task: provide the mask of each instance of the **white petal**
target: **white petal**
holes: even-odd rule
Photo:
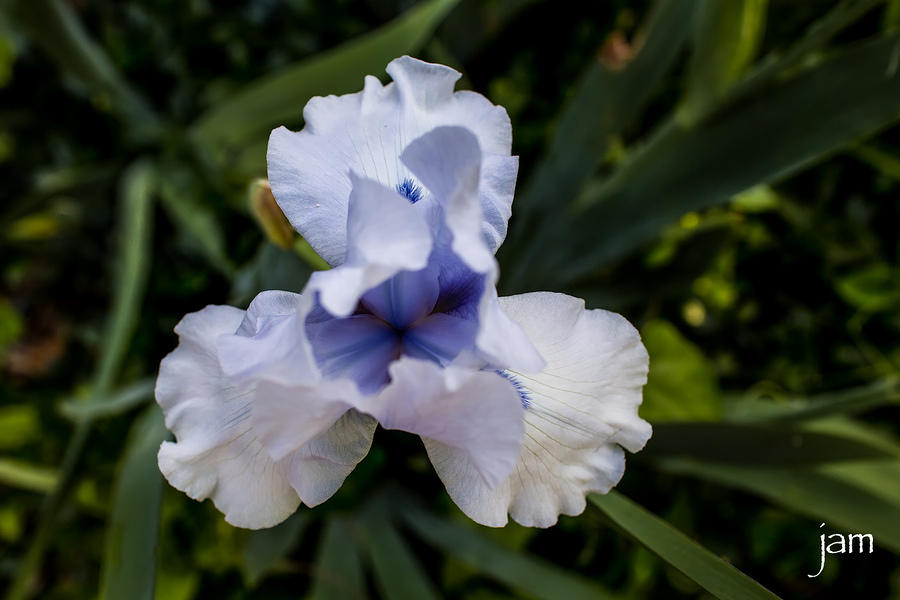
[[[651,435],[651,427],[637,415],[649,360],[636,330],[621,316],[601,310],[585,310],[583,301],[562,294],[536,293],[499,299],[503,310],[520,325],[547,361],[547,366],[538,374],[509,373],[523,390],[528,407],[525,412],[525,435],[521,454],[512,474],[496,488],[488,489],[475,475],[467,457],[447,446],[431,444],[426,447],[452,498],[469,517],[488,526],[503,526],[507,512],[522,525],[545,527],[555,524],[559,514],[576,515],[583,511],[587,492],[605,493],[618,482],[624,471],[623,446],[633,452],[640,450]]]
[[[305,129],[299,132],[291,132],[282,127],[272,131],[267,154],[269,179],[276,199],[291,223],[331,265],[341,264],[346,254],[346,215],[351,186],[348,174],[351,170],[394,189],[411,175],[398,158],[409,142],[437,126],[456,125],[468,128],[476,135],[484,157],[481,173],[480,197],[486,218],[485,234],[494,252],[505,237],[518,162],[510,156],[511,128],[506,111],[473,92],[452,92],[453,86],[460,74],[447,67],[425,63],[408,57],[403,57],[392,62],[387,69],[396,82],[383,87],[374,77],[366,77],[364,90],[354,94],[312,98],[304,109]]]
[[[363,293],[383,282],[402,270],[416,271],[425,268],[432,246],[432,234],[423,212],[398,193],[375,181],[351,175],[353,190],[350,197],[350,208],[346,228],[349,234],[347,261],[338,268],[314,273],[304,293],[319,292],[319,303],[334,316],[345,316],[351,314]]]
[[[466,457],[480,483],[489,488],[495,486],[507,476],[518,457],[522,441],[523,409],[518,393],[508,381],[494,372],[440,367],[434,363],[405,357],[394,363],[390,369],[392,382],[378,396],[369,398],[359,407],[376,417],[384,428],[406,431],[453,448]]]
[[[376,420],[355,410],[351,410],[344,413],[338,421],[323,434],[298,449],[288,464],[288,476],[291,484],[304,503],[311,507],[317,505],[331,497],[339,488],[344,480],[369,451],[377,424]]]
[[[287,385],[309,385],[318,381],[318,373],[309,344],[303,331],[303,323],[311,304],[310,299],[295,293],[279,291],[263,291],[254,298],[236,330],[223,333],[216,341],[220,364],[225,374],[241,380],[261,377]]]
[[[187,315],[175,329],[180,337],[180,345],[162,361],[156,387],[156,397],[165,414],[167,427],[175,434],[178,443],[164,442],[159,451],[159,467],[172,485],[198,501],[210,497],[232,525],[253,528],[268,527],[280,522],[296,510],[300,500],[288,481],[284,466],[271,459],[250,430],[249,405],[253,390],[250,384],[234,386],[222,375],[215,349],[216,338],[221,334],[235,331],[243,320],[244,311],[224,306],[210,306],[199,312]]]

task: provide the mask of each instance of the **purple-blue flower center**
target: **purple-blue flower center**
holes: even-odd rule
[[[403,271],[363,294],[354,313],[346,317],[334,317],[318,304],[306,319],[306,330],[317,362],[325,377],[347,377],[353,379],[364,393],[375,393],[389,382],[389,364],[404,355],[445,365],[457,357],[462,350],[473,346],[478,327],[478,304],[484,290],[484,275],[473,272],[451,253],[435,251],[425,269],[417,271]]]

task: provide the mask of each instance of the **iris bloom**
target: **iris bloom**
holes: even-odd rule
[[[314,506],[329,498],[368,451],[376,425],[420,435],[428,456],[455,503],[473,520],[489,526],[504,526],[508,514],[525,526],[550,527],[561,514],[581,514],[588,491],[606,493],[624,474],[624,451],[640,451],[652,430],[637,414],[649,360],[636,330],[619,314],[586,309],[582,300],[558,293],[541,292],[498,298],[495,287],[498,271],[494,253],[505,237],[517,172],[517,157],[511,156],[511,124],[505,111],[477,93],[453,90],[459,72],[403,56],[386,67],[394,82],[384,86],[367,76],[363,92],[311,99],[304,109],[304,130],[274,129],[268,147],[268,173],[275,198],[293,226],[333,268],[312,274],[302,294],[274,291],[260,293],[246,310],[212,305],[186,316],[176,327],[180,345],[162,361],[155,394],[177,441],[162,443],[158,464],[171,484],[196,499],[211,498],[232,525],[253,528],[273,526],[304,504]]]

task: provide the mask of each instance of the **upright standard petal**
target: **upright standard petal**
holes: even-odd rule
[[[498,267],[489,247],[481,225],[485,216],[483,204],[478,201],[481,185],[478,171],[482,164],[482,154],[476,137],[465,128],[445,126],[436,128],[410,143],[402,156],[403,162],[431,193],[429,199],[435,206],[438,223],[437,237],[446,245],[448,236],[450,250],[472,270],[483,274],[487,281],[478,307],[480,324],[476,337],[476,345],[489,363],[508,366],[528,372],[538,372],[544,365],[543,359],[517,324],[511,321],[499,308],[495,287],[498,275]]]
[[[367,77],[363,91],[354,94],[312,98],[303,110],[305,128],[297,133],[282,127],[272,131],[267,154],[269,179],[276,199],[291,223],[324,259],[333,265],[340,264],[346,256],[347,239],[344,227],[352,184],[347,172],[353,171],[401,192],[412,201],[418,199],[418,181],[398,159],[409,142],[437,126],[454,125],[466,127],[474,133],[483,152],[479,192],[485,218],[482,229],[491,251],[495,251],[505,238],[519,161],[511,155],[511,125],[505,110],[474,92],[453,92],[453,85],[461,74],[448,67],[426,63],[409,57],[401,57],[391,62],[387,70],[395,81],[383,87],[375,77]]]
[[[636,330],[621,316],[603,310],[585,310],[583,301],[561,294],[542,292],[499,299],[501,307],[527,334],[548,363],[540,373],[528,374],[509,371],[505,373],[519,390],[525,410],[525,433],[521,453],[512,474],[494,489],[484,486],[467,456],[441,445],[426,444],[427,451],[454,501],[471,518],[485,525],[504,526],[508,513],[521,525],[547,527],[556,523],[559,514],[576,515],[584,511],[587,492],[605,493],[618,482],[624,471],[624,448],[632,452],[640,451],[652,432],[649,424],[638,417],[642,388],[646,381],[649,359]]]
[[[339,268],[314,273],[303,293],[317,295],[316,299],[328,312],[336,316],[347,316],[354,310],[362,294],[402,271],[417,271],[426,267],[433,243],[432,234],[424,213],[398,193],[373,180],[350,174],[353,185],[345,228],[348,233],[346,259]]]

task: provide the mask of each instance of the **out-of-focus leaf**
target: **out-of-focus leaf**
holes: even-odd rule
[[[653,457],[689,457],[718,463],[768,465],[812,464],[847,460],[900,458],[900,450],[896,451],[850,437],[840,435],[767,426],[724,423],[665,423],[655,425],[652,437],[642,455]]]
[[[24,330],[24,322],[18,312],[14,307],[7,299],[0,297],[0,358],[2,358],[7,348],[18,340]]]
[[[34,465],[14,459],[0,458],[0,483],[13,487],[44,493],[51,491],[55,486],[58,476],[56,469]]]
[[[121,389],[105,398],[87,402],[72,400],[64,401],[60,406],[60,411],[65,417],[75,421],[86,420],[91,420],[119,415],[133,409],[148,399],[153,397],[155,384],[155,378],[148,378],[137,382]]]
[[[701,0],[698,10],[688,71],[687,85],[679,117],[692,122],[725,94],[728,89],[739,79],[755,57],[764,31],[768,0],[733,0],[726,2],[715,0]]]
[[[12,0],[4,6],[33,41],[42,47],[66,74],[84,87],[91,95],[95,105],[116,112],[138,137],[144,138],[159,133],[159,120],[146,102],[131,89],[104,52],[89,36],[73,12],[70,4],[60,0]]]
[[[883,174],[895,180],[900,180],[900,157],[869,144],[863,144],[853,149],[852,154],[862,161],[878,170]],[[896,4],[900,7],[900,1]]]
[[[900,270],[894,269],[884,263],[876,263],[837,279],[836,284],[836,289],[843,299],[858,309],[865,312],[878,312],[886,310],[895,310],[900,304]]]
[[[634,56],[624,67],[615,69],[595,59],[591,61],[574,94],[562,113],[552,139],[542,160],[537,166],[523,193],[516,197],[516,216],[520,220],[532,210],[557,208],[572,202],[586,179],[593,173],[606,151],[612,137],[635,118],[650,96],[659,80],[673,63],[690,31],[696,4],[693,0],[662,0],[657,4],[636,44],[639,48]]]
[[[308,514],[298,512],[277,526],[252,532],[243,553],[243,574],[250,585],[254,586],[283,559],[286,557],[298,540],[309,521]]]
[[[6,450],[18,448],[32,440],[37,436],[39,429],[39,418],[36,407],[31,404],[17,404],[0,407],[0,450]]]
[[[809,432],[840,436],[848,439],[855,440],[880,449],[889,454],[896,456],[900,455],[900,441],[888,431],[863,422],[838,415],[835,415],[803,423],[803,428]]]
[[[792,399],[779,401],[744,398],[726,404],[725,418],[730,421],[744,423],[803,421],[836,414],[853,414],[890,404],[900,402],[900,377],[886,377],[873,383],[836,392],[831,392],[804,399]]]
[[[358,546],[358,542],[351,529],[352,524],[342,518],[334,517],[327,522],[317,553],[315,567],[315,578],[309,600],[365,600],[367,597],[364,574]]]
[[[718,484],[743,490],[762,497],[787,509],[853,532],[872,532],[880,544],[900,554],[900,505],[855,485],[846,478],[840,478],[830,475],[834,467],[804,468],[756,467],[736,465],[723,465],[687,459],[664,459],[657,462],[663,470],[677,474],[698,477]]]
[[[822,473],[832,478],[862,489],[891,503],[896,507],[900,507],[900,461],[864,461],[824,465],[817,470]]]
[[[796,68],[838,34],[884,1],[882,0],[842,0],[811,25],[803,36],[787,50],[770,55],[753,68],[750,73],[735,86],[729,96],[733,100],[754,92],[782,74]],[[723,110],[730,104],[726,102],[714,109]]]
[[[117,268],[111,315],[104,338],[101,355],[94,382],[94,392],[103,396],[108,392],[126,352],[129,341],[136,325],[150,264],[152,221],[152,203],[156,180],[155,168],[147,161],[139,161],[128,168],[123,176],[120,187],[120,222],[118,226]]]
[[[116,600],[126,598],[130,600],[153,599],[156,570],[156,547],[158,543],[162,480],[157,461],[160,443],[168,436],[161,411],[155,406],[151,406],[137,419],[132,429],[115,485],[111,515],[107,528],[99,596],[101,600]]]
[[[385,600],[437,600],[440,596],[421,565],[411,551],[384,510],[371,510],[358,522],[378,589]]]
[[[339,94],[359,90],[365,75],[381,73],[388,62],[398,56],[416,51],[429,37],[435,28],[458,0],[427,0],[378,30],[328,51],[321,53],[294,66],[264,78],[203,115],[190,132],[204,147],[228,161],[228,154],[241,150],[242,146],[262,140],[273,127],[285,122],[297,123],[302,107],[311,96],[326,94]],[[259,158],[261,168],[264,164],[264,152]]]
[[[237,271],[229,297],[229,304],[245,305],[260,291],[273,289],[300,292],[311,274],[311,270],[307,262],[295,252],[283,250],[268,242],[264,242],[254,258]]]
[[[557,288],[626,253],[652,238],[666,224],[684,213],[727,201],[732,196],[755,185],[781,179],[838,149],[895,122],[900,116],[900,63],[895,58],[900,50],[900,32],[882,35],[846,49],[785,81],[781,80],[691,128],[671,121],[604,184],[595,193],[589,209],[565,220],[530,246],[530,252],[520,260],[527,265],[529,286]],[[545,252],[548,247],[568,247],[567,253]]]
[[[580,576],[571,573],[522,553],[516,552],[499,546],[475,531],[452,522],[429,514],[420,509],[404,507],[400,514],[422,539],[470,567],[528,596],[549,600],[599,600],[616,597]]]
[[[729,600],[771,600],[779,598],[755,581],[689,538],[666,522],[617,492],[613,491],[603,496],[592,494],[590,499],[609,519],[630,536],[716,597]]]
[[[209,263],[227,277],[232,277],[235,269],[225,250],[225,243],[223,231],[212,210],[199,199],[195,189],[178,185],[177,181],[171,181],[171,172],[160,184],[160,197],[164,208],[175,225]]]
[[[665,321],[655,320],[644,324],[641,333],[642,339],[650,355],[650,370],[647,384],[644,389],[643,401],[640,411],[642,417],[652,422],[718,420],[722,413],[722,402],[713,365],[702,353],[698,347],[683,337],[673,325]]]
[[[200,573],[195,570],[172,572],[162,570],[157,574],[156,581],[155,600],[191,600],[197,597],[196,592],[200,582]]]

